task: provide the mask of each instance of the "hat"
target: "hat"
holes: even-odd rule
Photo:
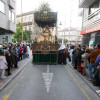
[[[62,50],[66,48],[64,42],[63,38],[62,40],[62,43],[59,49],[57,50]]]

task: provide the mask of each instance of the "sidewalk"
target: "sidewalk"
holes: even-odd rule
[[[1,78],[0,81],[0,91],[8,85],[12,80],[14,78],[20,73],[23,68],[25,68],[25,67],[32,59],[32,55],[29,56],[31,57],[24,59],[26,60],[22,60],[18,62],[18,68],[16,69],[17,68],[12,68],[11,71],[12,75],[11,76],[7,76],[7,78],[3,80]]]
[[[100,95],[100,94],[97,93],[97,91],[100,91],[100,86],[96,87],[98,86],[93,86],[92,82],[88,80],[89,75],[88,71],[85,72],[87,72],[85,76],[84,76],[76,70],[75,70],[71,64],[71,62],[67,61],[67,64],[80,76],[86,83],[99,97]]]

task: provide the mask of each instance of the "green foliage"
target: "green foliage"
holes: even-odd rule
[[[30,35],[28,34],[30,34],[28,30],[25,30],[23,33],[23,39],[24,41],[28,41],[30,39]]]
[[[59,37],[58,42],[61,43],[62,41],[61,37],[60,39]]]
[[[51,12],[52,11],[49,4],[47,3],[49,2],[42,2],[39,7],[35,12],[38,12],[43,13],[44,11]]]
[[[62,41],[61,37],[60,39],[59,37],[58,42],[61,43]],[[66,39],[65,38],[64,43],[67,43],[69,41]]]
[[[66,39],[65,38],[64,43],[67,43],[69,41]]]
[[[17,33],[13,34],[13,42],[17,42],[15,41],[20,42],[21,42],[22,36],[22,25],[19,21],[17,28],[16,27],[16,32]]]
[[[13,42],[17,42],[15,41],[20,42],[22,41],[22,25],[19,21],[16,31],[15,35],[14,33],[13,36]],[[23,33],[23,41],[26,41],[27,42],[31,40],[30,38],[30,34],[28,30],[25,30]]]

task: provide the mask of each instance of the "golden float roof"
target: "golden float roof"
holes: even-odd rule
[[[45,27],[47,25],[50,27],[55,27],[57,20],[57,13],[55,12],[45,12],[47,13],[43,12],[45,13],[41,12],[36,12],[34,13],[35,21],[40,27]]]

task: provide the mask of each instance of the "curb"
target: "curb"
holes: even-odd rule
[[[82,80],[83,79],[88,86],[100,97],[100,95],[96,92],[96,88],[94,87],[93,89],[93,86],[87,82],[87,80],[83,77],[81,77],[83,76],[79,74],[69,63],[67,63],[79,76]]]
[[[12,80],[23,70],[21,69],[24,69],[27,64],[33,59],[31,58],[19,71],[14,75],[13,76],[13,77],[6,82],[0,89],[0,93]]]

